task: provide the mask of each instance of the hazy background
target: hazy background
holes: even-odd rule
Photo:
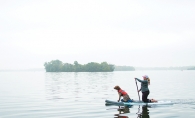
[[[109,63],[117,65],[138,66],[146,67],[175,66],[190,66],[195,65],[195,2],[194,0],[164,0],[160,1],[152,0],[148,1],[142,0],[137,1],[127,0],[54,0],[1,0],[0,1],[0,69],[19,69],[40,68],[44,68],[44,62],[58,59],[69,64],[78,61],[81,65],[90,62],[101,62],[106,61]]]

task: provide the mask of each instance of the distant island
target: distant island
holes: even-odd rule
[[[187,70],[195,70],[195,67],[190,67],[192,68],[188,68]]]
[[[135,71],[135,68],[132,66],[115,66],[114,72],[115,71]]]
[[[195,70],[195,66],[181,66],[177,67],[135,67],[135,70],[182,70],[180,71],[187,70]]]
[[[80,64],[76,61],[74,61],[74,64],[64,63],[62,61],[58,60],[53,60],[49,62],[45,62],[44,65],[46,72],[110,72],[114,71],[114,65],[110,64],[106,63],[108,62],[103,62],[99,64],[100,63],[92,62],[82,65]]]

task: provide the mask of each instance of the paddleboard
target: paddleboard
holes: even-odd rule
[[[141,101],[136,101],[138,100],[135,101],[134,99],[134,102],[118,102],[109,100],[105,100],[105,104],[107,105],[111,105],[124,106],[139,105],[171,105],[174,103],[171,101],[160,101],[152,103],[145,103]]]

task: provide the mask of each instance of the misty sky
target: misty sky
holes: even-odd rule
[[[1,0],[0,9],[0,69],[17,69],[40,68],[44,68],[43,64],[52,60],[58,59],[65,63],[72,63],[76,61],[81,64],[85,64],[89,62],[97,62],[99,63],[105,61],[111,64],[144,67],[151,67],[190,66],[195,66],[195,0],[133,0],[51,0]]]

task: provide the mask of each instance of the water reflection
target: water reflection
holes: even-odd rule
[[[107,96],[107,90],[109,90],[111,85],[113,86],[111,82],[114,80],[112,79],[113,73],[111,73],[105,72],[107,73],[99,72],[92,73],[90,72],[55,72],[52,73],[48,72],[46,73],[45,74],[45,82],[46,98],[50,100],[52,100],[67,99],[72,98],[73,101],[77,101],[82,99],[85,100],[86,100],[86,96],[88,96],[87,99],[99,99],[105,96]],[[98,96],[100,95],[105,95],[103,96]]]
[[[67,95],[64,94],[68,92],[66,91],[69,91],[70,87],[66,87],[72,84],[72,82],[70,81],[73,75],[70,73],[66,73],[64,76],[64,73],[46,73],[45,76],[45,81],[46,95],[47,99],[51,99],[49,100],[53,99],[57,100],[58,99],[64,99]]]
[[[118,114],[114,114],[114,118],[130,118],[124,114],[126,113],[130,113],[130,108],[129,110],[130,107],[129,106],[121,107],[119,105],[118,111],[120,112]]]
[[[137,112],[138,116],[137,118],[150,118],[149,113],[148,107],[150,106],[144,106],[146,105],[142,106],[141,105],[141,109],[142,111],[140,113],[140,105],[138,109],[138,114]]]

